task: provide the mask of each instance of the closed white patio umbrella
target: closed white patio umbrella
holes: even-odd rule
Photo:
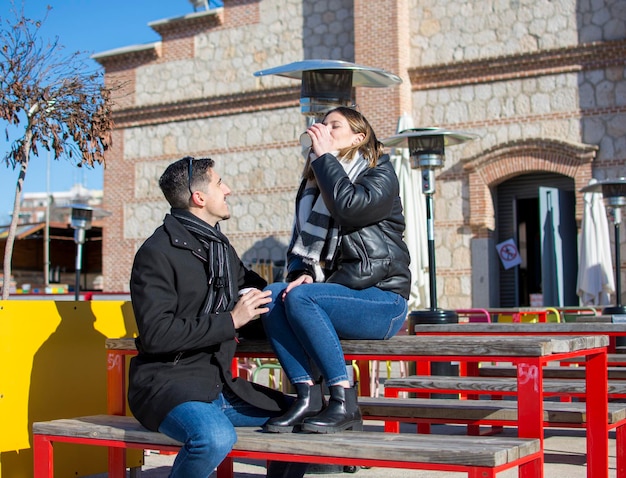
[[[411,260],[409,268],[411,273],[411,288],[408,302],[409,312],[425,306],[429,303],[428,280],[427,270],[428,264],[428,248],[426,226],[426,210],[425,197],[422,193],[422,189],[419,171],[415,171],[411,168],[409,148],[396,147],[391,149],[390,159],[398,177],[400,189],[399,193],[403,207],[406,227],[404,236],[404,240],[409,250]],[[375,397],[379,396],[379,361],[373,360],[371,364],[370,387],[370,396]],[[405,130],[414,128],[413,118],[405,112],[398,120],[396,132],[400,133]],[[400,361],[400,376],[407,376],[407,364]],[[401,392],[403,397],[407,396],[405,392]]]
[[[584,207],[579,248],[579,264],[577,284],[577,294],[580,298],[581,305],[590,306],[602,306],[611,304],[610,296],[615,292],[609,234],[609,227],[605,208],[602,198],[602,192],[586,192],[583,197],[584,201]],[[592,179],[589,184],[595,184],[596,180]]]
[[[420,307],[425,307],[429,302],[427,282],[428,253],[426,223],[426,212],[425,197],[422,193],[422,187],[419,172],[411,169],[409,147],[404,148],[392,148],[391,160],[399,180],[400,186],[400,196],[403,204],[406,226],[404,238],[409,250],[411,258],[410,268],[412,279],[411,294],[409,300],[409,310],[415,310]],[[405,112],[398,120],[397,133],[414,128],[412,117]]]

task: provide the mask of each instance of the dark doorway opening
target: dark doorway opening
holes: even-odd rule
[[[519,279],[518,284],[519,302],[519,306],[530,306],[530,294],[540,294],[542,290],[541,285],[541,255],[539,221],[539,198],[518,199],[516,206],[517,212],[517,224],[519,247],[520,254],[522,261],[519,267]]]
[[[517,176],[502,183],[496,189],[496,244],[511,239],[515,241],[519,250],[522,264],[506,269],[499,263],[499,277],[493,278],[499,283],[493,285],[499,292],[499,303],[495,306],[506,307],[519,307],[532,305],[530,299],[542,301],[545,306],[577,305],[576,284],[578,258],[577,247],[577,231],[575,219],[575,196],[573,179],[562,175],[551,173],[534,173]],[[547,250],[546,230],[554,233],[553,249]],[[550,263],[553,269],[546,269],[546,262]],[[550,207],[546,207],[546,190]],[[556,261],[545,261],[554,256]]]

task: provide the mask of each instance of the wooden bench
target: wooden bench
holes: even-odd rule
[[[608,353],[607,356],[607,363],[611,366],[617,366],[626,367],[626,354],[618,353]],[[563,364],[569,363],[573,363],[578,364],[581,366],[585,364],[584,359],[579,357],[571,358],[562,361]]]
[[[479,434],[479,426],[484,425],[493,427],[516,426],[518,418],[516,400],[474,400],[452,399],[414,398],[405,399],[397,398],[381,398],[359,397],[359,404],[364,420],[381,420],[385,422],[385,432],[399,432],[399,422],[417,423],[419,433],[430,433],[430,424],[455,424],[468,425],[468,433]],[[559,428],[585,428],[587,420],[585,403],[545,401],[543,405],[544,426]],[[608,430],[615,430],[618,478],[626,476],[626,449],[623,445],[626,435],[626,403],[609,403],[608,408]],[[493,430],[487,433],[493,434]]]
[[[518,466],[542,467],[543,457],[538,439],[436,435],[401,434],[377,432],[345,432],[331,435],[311,434],[264,434],[257,428],[237,428],[238,440],[230,454],[230,458],[242,457],[254,459],[363,466],[462,472],[468,472],[468,478],[495,478],[498,472]],[[109,415],[92,416],[33,423],[34,478],[53,478],[53,443],[58,442],[121,448],[151,449],[170,451],[177,450],[181,444],[163,434],[146,430],[132,417]],[[232,461],[225,467],[218,468],[218,478],[232,477]]]
[[[549,366],[543,368],[544,378],[551,379],[585,379],[585,371],[583,367],[557,366]],[[502,365],[490,366],[482,364],[479,370],[479,376],[484,377],[517,377],[516,368],[512,366],[504,366]],[[626,367],[607,367],[608,380],[626,380]]]
[[[517,395],[517,378],[501,377],[458,377],[432,376],[412,376],[401,378],[392,378],[385,382],[385,396],[397,398],[399,391],[405,391],[423,393],[441,392],[448,393],[455,393],[464,392],[474,395],[489,395],[498,397],[503,396]],[[584,397],[586,390],[585,380],[571,379],[543,379],[543,396],[576,397]],[[618,478],[626,478],[626,453],[621,445],[625,443],[623,422],[621,420],[614,424],[609,423],[609,429],[616,429],[616,439],[619,439],[620,445],[617,449]],[[622,380],[610,380],[608,384],[608,396],[612,398],[626,398],[626,382]],[[579,402],[579,406],[586,408],[586,404]],[[559,402],[559,407],[566,404]],[[487,424],[487,420],[483,420],[483,424]],[[544,410],[544,425],[545,423],[545,408]],[[590,449],[588,437],[588,450]],[[468,424],[472,426],[479,424]],[[558,426],[555,422],[554,426]],[[423,427],[420,431],[424,431]]]
[[[412,423],[440,423],[502,425],[514,425],[517,420],[517,403],[513,400],[476,400],[420,398],[359,397],[359,404],[364,420],[381,420],[385,421],[394,420]],[[584,427],[586,423],[586,408],[584,403],[578,402],[567,402],[545,401],[543,405],[544,422],[548,426],[570,428]],[[609,429],[616,429],[626,424],[626,403],[609,403],[608,419]]]
[[[384,420],[386,432],[399,432],[399,422],[417,423],[419,433],[430,433],[430,424],[459,424],[468,426],[468,433],[478,435],[480,425],[495,427],[488,434],[495,434],[504,426],[516,426],[518,419],[518,403],[513,400],[483,400],[416,398],[403,399],[386,397],[382,398],[359,397],[359,402],[363,418],[367,420]],[[587,417],[586,404],[579,402],[566,402],[544,401],[543,406],[544,426],[556,428],[586,428]],[[608,431],[614,430],[616,443],[616,478],[626,478],[626,403],[608,403]],[[416,376],[389,380],[384,384],[396,394],[398,385],[402,390],[414,385],[421,390],[432,383],[423,383],[434,378],[436,383],[440,377],[423,377],[424,381]],[[491,393],[497,388],[502,392],[502,387],[495,387],[493,380],[479,381],[473,382]],[[458,381],[459,377],[446,377],[441,382],[448,383],[447,378]],[[511,382],[507,388],[515,387]]]
[[[423,375],[413,375],[401,378],[393,378],[386,380],[384,384],[386,396],[391,396],[395,397],[398,392],[403,391],[426,393],[447,393],[454,394],[463,392],[468,394],[495,395],[517,395],[517,379],[513,377],[483,377],[463,376],[459,377]],[[586,387],[585,380],[571,379],[543,379],[543,396],[561,396],[584,397],[586,393]],[[609,399],[626,398],[626,381],[620,380],[609,380],[607,385],[608,389],[608,395]]]

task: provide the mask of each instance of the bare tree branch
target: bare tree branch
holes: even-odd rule
[[[111,92],[114,88],[105,86],[103,72],[89,67],[89,60],[84,52],[65,54],[56,37],[52,42],[46,42],[39,36],[41,27],[51,7],[42,21],[25,18],[23,6],[18,11],[13,3],[14,20],[1,19],[0,32],[0,118],[5,124],[5,136],[11,145],[2,160],[7,167],[20,168],[16,189],[13,213],[4,255],[4,270],[5,286],[2,292],[2,299],[8,299],[13,245],[18,221],[22,190],[31,155],[38,155],[40,146],[50,152],[55,161],[64,156],[72,158],[77,166],[93,167],[96,163],[104,164],[106,152],[111,145],[111,132],[113,128]]]

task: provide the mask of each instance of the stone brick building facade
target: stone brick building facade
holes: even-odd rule
[[[573,197],[572,221],[579,228],[583,210],[581,189],[592,178],[626,177],[626,3],[622,0],[479,0],[468,2],[449,0],[227,0],[222,8],[149,23],[162,38],[159,42],[96,54],[110,84],[124,84],[116,99],[114,146],[108,155],[104,178],[104,207],[113,213],[108,220],[103,244],[105,291],[127,291],[133,254],[168,210],[156,182],[167,163],[186,155],[213,157],[224,179],[234,191],[230,201],[233,218],[221,225],[245,260],[282,260],[290,232],[294,198],[302,165],[298,136],[307,126],[299,107],[300,82],[280,77],[254,77],[253,72],[305,59],[343,60],[387,70],[402,77],[403,84],[388,88],[357,88],[357,104],[381,138],[394,134],[399,116],[408,111],[417,126],[436,126],[478,134],[477,140],[448,148],[444,166],[438,173],[435,200],[435,233],[439,306],[446,308],[524,305],[534,286],[518,269],[503,270],[494,245],[510,237],[532,247],[519,233],[537,219],[538,185],[558,187]],[[575,247],[575,233],[568,238]]]

